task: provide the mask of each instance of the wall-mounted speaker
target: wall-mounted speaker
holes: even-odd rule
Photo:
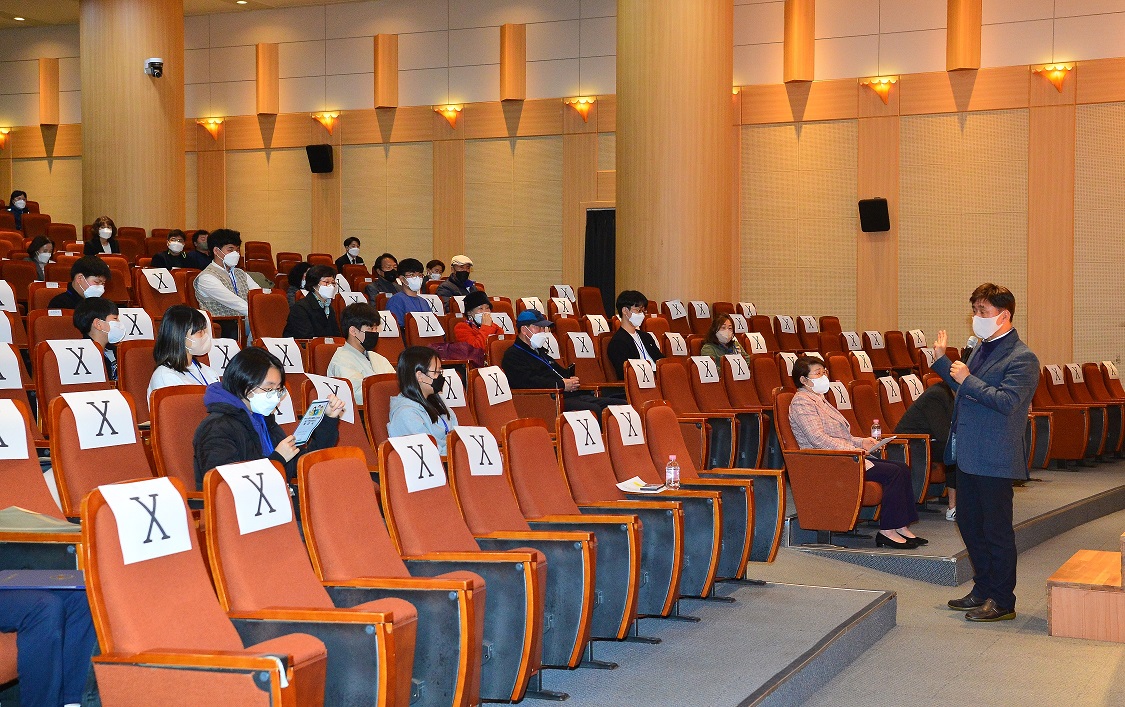
[[[890,224],[888,203],[885,198],[860,199],[858,206],[862,232],[885,232],[890,230]]]
[[[310,167],[312,173],[331,173],[333,170],[333,157],[332,146],[328,144],[306,145],[306,150]]]

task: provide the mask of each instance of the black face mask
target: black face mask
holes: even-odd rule
[[[398,270],[391,270],[383,272],[383,277],[387,280],[393,282],[398,276]]]
[[[452,274],[452,279],[463,285],[469,278],[470,273],[466,271],[458,271]]]
[[[444,375],[440,374],[437,377],[431,380],[431,385],[433,389],[435,394],[440,395],[444,388],[446,381]]]
[[[364,350],[369,352],[375,350],[377,346],[380,337],[380,333],[377,331],[370,331],[366,332],[361,332],[363,336],[362,337],[361,345]]]

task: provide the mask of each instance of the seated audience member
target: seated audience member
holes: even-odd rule
[[[305,278],[305,289],[307,294],[292,306],[284,329],[284,336],[299,339],[307,339],[322,337],[341,336],[341,331],[331,304],[338,291],[335,269],[329,266],[317,265],[308,269]]]
[[[186,236],[182,230],[176,229],[168,233],[166,250],[154,255],[151,261],[151,268],[165,268],[169,270],[176,268],[190,268],[189,253],[185,252]]]
[[[72,316],[73,325],[84,337],[92,340],[102,347],[105,360],[107,374],[110,380],[117,380],[117,369],[116,346],[125,336],[124,324],[118,320],[119,309],[115,303],[102,297],[91,297],[79,303]]]
[[[291,269],[287,277],[288,283],[286,294],[288,302],[291,308],[295,305],[297,292],[305,290],[305,276],[312,265],[305,260],[294,265]]]
[[[380,314],[371,304],[356,302],[345,307],[341,315],[341,329],[346,337],[345,344],[338,348],[330,361],[327,371],[327,376],[347,379],[351,383],[356,403],[363,404],[363,378],[378,374],[395,373],[395,367],[383,356],[375,351],[379,338]]]
[[[6,210],[12,214],[15,221],[15,227],[22,230],[22,218],[23,214],[28,213],[26,192],[19,190],[15,190],[11,194]]]
[[[211,253],[208,247],[208,242],[209,232],[205,230],[197,230],[192,236],[192,242],[193,248],[187,255],[187,267],[203,270],[211,263],[212,259]]]
[[[705,337],[701,350],[701,355],[710,356],[721,369],[722,357],[731,354],[741,355],[749,365],[751,357],[744,349],[735,337],[733,320],[728,314],[718,313],[713,316],[713,320]]]
[[[444,274],[445,269],[445,265],[441,260],[433,259],[427,263],[425,267],[426,271],[426,278],[431,281],[441,280]]]
[[[378,293],[384,293],[390,295],[396,294],[402,290],[402,285],[399,273],[399,264],[397,259],[389,253],[384,253],[377,258],[372,272],[373,282],[364,287],[364,293],[370,303],[375,303]]]
[[[402,290],[388,299],[387,304],[387,310],[391,312],[401,327],[405,326],[405,317],[408,312],[432,312],[429,303],[423,298],[419,296],[423,281],[422,275],[423,267],[421,262],[413,258],[407,258],[400,262],[399,267],[402,274],[403,286]]]
[[[539,311],[529,309],[520,313],[516,321],[518,339],[505,353],[501,365],[512,389],[563,389],[564,411],[589,410],[598,415],[607,406],[621,403],[622,399],[607,396],[601,398],[584,391],[579,391],[580,379],[573,375],[573,367],[563,368],[551,357],[545,347],[549,327],[554,326]]]
[[[37,273],[36,281],[45,281],[45,264],[51,262],[55,246],[53,242],[45,236],[37,236],[32,241],[27,249],[28,256],[27,260],[33,262],[36,266]]]
[[[876,439],[851,436],[848,422],[834,406],[825,399],[825,394],[830,389],[828,372],[820,359],[802,356],[794,363],[792,377],[799,390],[792,398],[789,415],[792,430],[801,449],[833,449],[850,451],[862,455],[876,443]],[[909,468],[903,463],[873,458],[866,458],[866,479],[882,485],[882,498],[879,533],[876,537],[876,546],[903,549],[913,549],[928,542],[916,536],[908,528],[918,520],[913,494]]]
[[[624,290],[618,295],[615,305],[620,321],[620,326],[612,335],[607,345],[607,354],[620,381],[625,379],[624,366],[628,359],[646,359],[655,365],[656,361],[663,358],[659,345],[648,334],[643,332],[641,328],[647,316],[648,300],[641,292],[633,290]]]
[[[156,367],[150,379],[147,394],[150,398],[154,390],[170,386],[191,385],[206,386],[218,381],[219,377],[207,365],[200,363],[199,358],[208,354],[211,348],[212,338],[206,317],[199,310],[183,305],[174,305],[166,310],[160,322],[153,353]]]
[[[361,240],[355,236],[344,239],[343,245],[346,252],[335,261],[335,265],[338,272],[342,273],[345,265],[363,265],[364,261],[360,255]]]
[[[117,234],[118,230],[112,219],[107,216],[102,216],[95,219],[92,225],[92,238],[84,243],[83,251],[85,255],[110,254],[120,254],[120,249]]]
[[[16,663],[19,679],[19,705],[39,707],[78,706],[82,701],[91,659],[96,643],[96,635],[86,594],[83,590],[3,590],[0,594],[0,632],[16,632]]]
[[[449,298],[456,296],[465,296],[477,290],[474,282],[469,279],[473,266],[471,259],[464,255],[456,255],[451,260],[451,267],[452,271],[450,277],[439,285],[436,293],[446,304],[449,308]]]
[[[446,455],[446,439],[449,432],[457,427],[458,421],[445,404],[441,394],[445,384],[440,357],[429,347],[407,347],[400,355],[397,364],[397,371],[400,393],[389,400],[390,413],[387,427],[389,436],[394,437],[416,434],[428,434],[434,437],[441,455]]]
[[[83,256],[72,265],[70,272],[70,281],[65,292],[55,296],[48,304],[48,309],[75,309],[85,298],[101,298],[105,291],[105,287],[111,276],[110,267],[102,260],[94,256]]]
[[[240,259],[241,236],[239,232],[228,229],[218,229],[208,235],[208,242],[214,260],[193,281],[199,305],[213,316],[240,316],[246,319],[248,311],[247,299],[249,289],[260,289],[258,284],[243,270],[237,266]],[[225,338],[236,338],[236,333],[230,321],[220,322]]]
[[[454,328],[454,334],[456,341],[466,343],[478,349],[485,350],[489,336],[503,333],[503,328],[493,322],[491,315],[491,307],[487,294],[482,291],[476,291],[464,297],[465,320],[458,321]]]
[[[930,436],[931,458],[936,464],[944,460],[945,448],[949,433],[954,409],[954,394],[951,388],[943,381],[928,388],[910,405],[894,429],[894,433],[909,434],[924,434]],[[946,520],[956,521],[956,486],[957,468],[955,464],[945,464],[947,503]]]
[[[266,458],[283,464],[289,481],[294,481],[299,454],[334,447],[338,440],[338,419],[344,409],[344,403],[333,395],[328,397],[329,405],[325,418],[318,424],[304,449],[296,447],[294,436],[286,434],[274,419],[274,412],[287,392],[284,384],[285,376],[281,362],[266,350],[250,346],[232,357],[220,382],[209,384],[203,399],[208,415],[194,432],[194,466],[197,488],[201,490],[204,473],[217,466]]]

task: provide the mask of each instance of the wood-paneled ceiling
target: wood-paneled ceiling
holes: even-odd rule
[[[79,0],[0,0],[0,28],[32,26],[77,24],[79,19]],[[237,4],[235,0],[184,0],[185,15],[198,15],[225,12],[236,12],[259,9],[345,3],[357,0],[247,0],[245,4]],[[24,21],[16,21],[15,17],[22,17]]]

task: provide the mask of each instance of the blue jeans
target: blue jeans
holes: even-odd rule
[[[80,590],[0,590],[0,632],[17,632],[17,665],[20,683],[21,707],[58,707],[63,704],[80,702],[96,640],[86,593]]]

